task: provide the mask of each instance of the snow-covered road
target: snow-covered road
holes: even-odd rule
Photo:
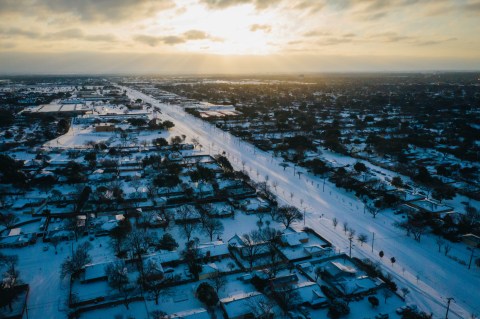
[[[363,203],[351,194],[339,189],[327,182],[324,189],[322,180],[302,170],[302,176],[292,173],[299,168],[288,167],[285,169],[281,166],[282,160],[262,151],[230,134],[222,131],[211,125],[186,113],[180,106],[161,103],[153,98],[131,88],[125,88],[129,96],[135,99],[139,98],[161,109],[163,120],[173,120],[176,132],[198,139],[204,150],[212,154],[225,153],[236,169],[245,168],[253,180],[263,181],[267,175],[269,184],[278,183],[277,187],[273,190],[284,203],[293,204],[306,211],[306,226],[313,228],[334,244],[339,250],[348,251],[348,240],[343,231],[343,223],[348,221],[348,226],[356,231],[357,235],[361,233],[368,234],[370,242],[374,232],[375,240],[372,250],[371,242],[362,246],[356,242],[352,255],[361,258],[368,258],[381,263],[383,268],[394,276],[399,288],[408,287],[411,291],[406,300],[414,303],[427,312],[433,312],[436,317],[444,316],[448,297],[455,297],[455,302],[450,305],[450,318],[470,318],[470,314],[480,314],[480,270],[473,265],[471,270],[439,253],[433,236],[423,236],[421,244],[406,236],[404,232],[394,227],[391,223],[399,216],[380,215],[376,218],[364,213]],[[386,253],[382,261],[377,255],[381,249]],[[339,224],[335,229],[332,222],[333,217],[338,218]],[[390,264],[390,257],[395,257],[397,261],[394,265]],[[457,245],[452,249],[466,249],[461,245]]]

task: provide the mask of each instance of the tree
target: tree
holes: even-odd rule
[[[196,238],[196,240],[187,241],[185,250],[183,252],[183,258],[187,263],[190,272],[194,277],[198,279],[198,276],[202,269],[202,265],[198,262],[201,258],[202,257],[198,248],[198,238]]]
[[[403,181],[402,181],[401,177],[397,176],[396,176],[392,178],[391,184],[396,187],[399,188],[403,187],[404,185]]]
[[[19,283],[19,272],[16,267],[18,263],[18,255],[4,255],[0,253],[0,269],[2,276],[0,279],[0,307],[9,306],[9,310],[13,312],[12,304],[16,297],[17,293],[16,287]]]
[[[242,236],[243,245],[242,249],[242,253],[249,263],[249,268],[252,272],[254,262],[258,255],[265,250],[262,239],[261,240],[260,231],[254,230],[249,233]]]
[[[382,249],[379,253],[379,257],[382,258],[384,257],[384,253]]]
[[[349,230],[348,226],[348,222],[343,222],[343,230],[346,235],[347,233],[348,229]]]
[[[221,271],[217,271],[210,277],[209,281],[214,288],[217,294],[227,283],[227,279]]]
[[[276,220],[281,223],[287,228],[291,225],[291,223],[298,221],[302,221],[303,217],[302,213],[294,206],[283,206],[278,208],[276,216]]]
[[[366,165],[364,163],[360,162],[356,162],[354,165],[354,169],[358,172],[360,173],[361,172],[366,172],[368,169]]]
[[[194,231],[196,228],[197,227],[195,223],[185,222],[181,224],[180,225],[181,229],[183,233],[187,239],[187,242],[189,242],[192,236]]]
[[[151,238],[149,234],[145,232],[141,231],[137,229],[133,229],[127,236],[127,240],[128,246],[130,249],[132,253],[132,257],[138,259],[136,260],[141,260],[141,255],[146,252],[151,242]]]
[[[446,243],[445,242],[441,237],[437,237],[436,239],[436,243],[438,247],[438,252],[442,252],[441,251],[442,246]]]
[[[196,291],[197,298],[208,307],[212,307],[216,305],[218,302],[218,296],[215,290],[211,285],[206,282],[202,282],[198,287]]]
[[[396,258],[395,257],[391,257],[390,260],[392,265],[392,267],[395,262],[396,262]]]
[[[17,224],[19,220],[17,216],[12,213],[8,213],[6,214],[0,213],[0,224],[5,227],[5,228],[10,229],[15,226],[16,222]]]
[[[384,302],[385,304],[387,303],[387,299],[391,298],[393,296],[393,292],[389,289],[385,288],[382,290],[382,294],[384,298]]]
[[[409,293],[410,293],[410,289],[406,287],[402,287],[404,288],[401,288],[401,292],[403,296],[404,300]]]
[[[209,236],[211,242],[212,240],[213,242],[213,236],[215,235],[219,236],[223,233],[224,229],[223,223],[216,219],[215,219],[210,218],[204,221],[203,228],[204,232]]]
[[[107,276],[108,281],[108,285],[119,292],[123,298],[123,302],[126,308],[129,309],[129,298],[133,292],[134,288],[131,283],[128,276],[128,269],[123,261],[115,261],[117,262],[109,263],[105,268],[105,272]]]
[[[114,250],[115,255],[116,254],[120,254],[124,248],[126,240],[128,235],[131,231],[132,227],[129,220],[128,219],[124,219],[117,224],[117,227],[113,228],[111,232],[110,231],[111,240],[111,244]]]
[[[368,241],[368,235],[361,233],[363,234],[359,234],[357,238],[358,242],[360,242],[361,246]]]
[[[61,278],[64,278],[67,274],[73,277],[77,276],[82,269],[86,265],[92,261],[90,254],[89,256],[89,251],[93,246],[88,242],[79,245],[71,257],[70,256],[62,263],[61,268]]]
[[[165,129],[169,130],[169,129],[174,127],[176,125],[171,121],[167,120],[163,122],[162,125]]]
[[[175,250],[178,246],[178,244],[171,234],[167,233],[164,233],[164,234],[161,239],[160,238],[159,245],[160,249],[168,250],[171,251]]]
[[[266,296],[262,295],[256,298],[249,298],[246,304],[247,308],[248,307],[252,314],[254,314],[255,318],[263,319],[264,318],[272,318],[273,309],[276,305],[275,302],[269,299]]]
[[[55,254],[58,254],[57,248],[60,242],[60,238],[57,236],[52,236],[50,239],[50,244],[54,247],[55,251]]]
[[[370,204],[366,206],[367,211],[374,217],[372,218],[376,218],[376,217],[380,212],[380,211],[379,207],[375,207],[377,206],[375,205]]]
[[[368,299],[369,302],[373,308],[376,308],[379,304],[379,299],[375,296],[369,296]]]
[[[329,308],[328,315],[330,318],[337,319],[350,313],[350,309],[347,303],[341,300],[337,299],[335,299],[330,303]]]
[[[338,220],[335,216],[332,220],[332,223],[335,230],[338,224]]]
[[[452,247],[450,244],[445,244],[443,247],[445,257],[446,255],[447,257]]]

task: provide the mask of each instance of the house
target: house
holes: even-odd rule
[[[255,307],[255,304],[267,303],[269,302],[266,296],[259,292],[255,291],[254,292],[244,293],[237,294],[230,297],[224,298],[220,300],[220,304],[225,317],[225,318],[230,319],[241,319],[262,318],[266,318],[256,309],[261,307]],[[273,318],[273,313],[271,313],[265,317]]]
[[[324,267],[324,271],[331,277],[337,279],[341,277],[354,277],[357,273],[357,269],[352,266],[347,265],[338,261],[330,261]]]
[[[472,234],[466,234],[462,236],[462,238],[464,243],[470,246],[480,248],[480,236],[479,236]]]
[[[143,267],[145,274],[145,278],[149,281],[158,281],[163,279],[164,277],[164,272],[163,268],[161,264],[162,262],[162,257],[157,254],[151,254],[153,255],[148,255],[146,256],[142,259]]]
[[[172,319],[176,318],[181,319],[210,319],[210,316],[205,308],[197,308],[197,309],[193,309],[174,313],[166,316],[165,319]]]
[[[237,235],[234,235],[228,242],[228,246],[232,249],[238,252],[242,258],[249,257],[249,253],[250,247],[255,246],[255,257],[260,258],[264,256],[269,253],[269,248],[268,243],[260,241],[248,240],[245,237]]]
[[[293,283],[278,290],[274,290],[274,293],[286,293],[292,297],[288,299],[289,305],[298,306],[304,305],[315,309],[323,307],[328,305],[329,301],[326,297],[317,283],[309,281],[305,281],[303,282]]]
[[[280,238],[282,245],[291,247],[298,246],[309,242],[309,238],[308,234],[302,231],[298,232],[294,231],[282,234]]]
[[[216,241],[207,243],[199,244],[198,246],[198,250],[199,254],[205,258],[215,260],[219,260],[230,256],[230,253],[228,249],[228,245],[222,241]]]
[[[108,264],[112,263],[110,262],[104,262],[102,263],[89,264],[84,267],[83,277],[82,275],[81,283],[85,283],[108,280],[107,279],[107,275],[105,270]]]

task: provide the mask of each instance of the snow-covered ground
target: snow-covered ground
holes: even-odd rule
[[[466,318],[473,314],[480,314],[480,270],[474,266],[470,270],[465,266],[438,252],[434,236],[428,235],[422,237],[422,241],[418,243],[393,226],[393,222],[398,216],[380,214],[374,219],[369,215],[364,214],[363,203],[352,194],[339,189],[327,182],[323,191],[323,181],[305,172],[299,177],[293,174],[293,167],[285,169],[279,165],[283,161],[223,131],[186,113],[179,106],[164,104],[136,90],[125,88],[130,98],[139,98],[161,109],[164,120],[172,120],[175,124],[175,130],[190,137],[198,138],[205,150],[212,154],[225,152],[236,169],[245,168],[253,179],[265,182],[265,176],[269,176],[269,183],[279,183],[274,190],[282,201],[306,209],[306,225],[312,227],[331,241],[337,248],[347,251],[348,240],[341,228],[342,222],[348,222],[348,226],[358,233],[369,234],[370,240],[375,233],[374,246],[354,244],[353,256],[380,261],[384,269],[391,273],[400,288],[409,287],[412,293],[407,296],[407,301],[418,304],[421,309],[439,316],[445,313],[448,296],[456,298],[450,307],[450,318]],[[463,244],[452,244],[453,248],[449,254],[468,262],[469,253]],[[339,226],[335,229],[331,223],[334,216],[339,220]],[[382,250],[386,253],[382,261],[377,255]],[[389,261],[392,256],[396,258],[396,263],[392,266]]]

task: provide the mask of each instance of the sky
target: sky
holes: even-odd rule
[[[236,73],[284,73],[374,71],[480,70],[480,0],[158,0],[0,0],[0,74],[40,73],[44,74],[121,73],[161,74]]]

